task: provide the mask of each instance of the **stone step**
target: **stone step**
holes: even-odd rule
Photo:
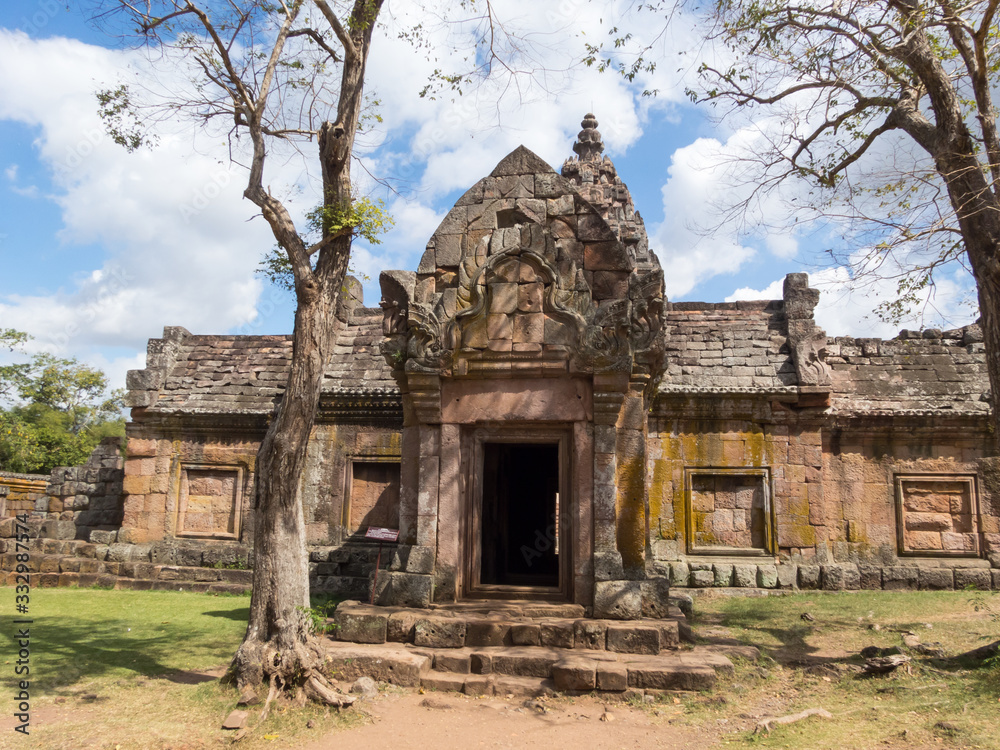
[[[328,676],[341,681],[353,681],[362,676],[368,676],[378,681],[405,687],[418,687],[423,675],[430,671],[432,663],[431,658],[410,648],[396,644],[357,644],[329,641],[325,643],[327,659],[324,669]]]
[[[494,616],[509,619],[524,617],[532,619],[555,618],[578,619],[584,617],[584,607],[578,604],[545,602],[532,600],[488,600],[486,601],[439,603],[429,605],[428,610],[444,613],[451,612],[461,615],[475,615]]]
[[[497,674],[491,675],[470,675],[432,670],[424,674],[421,679],[421,688],[443,692],[461,692],[470,695],[496,695],[516,697],[538,697],[556,694],[555,683],[547,678],[523,677]]]
[[[682,613],[674,607],[670,618],[631,621],[597,620],[586,618],[532,618],[522,615],[515,618],[496,613],[487,616],[473,609],[447,609],[424,610],[366,605],[354,601],[339,604],[332,620],[336,627],[334,636],[338,641],[360,643],[411,643],[420,648],[449,649],[499,647],[540,647],[653,655],[679,648],[682,639],[690,640],[690,630]]]
[[[719,672],[732,673],[733,665],[723,653],[704,648],[658,655],[625,654],[603,651],[571,651],[542,647],[490,647],[479,649],[430,650],[403,644],[355,644],[330,641],[327,645],[327,669],[330,676],[340,680],[354,680],[365,674],[379,681],[407,687],[421,686],[426,689],[462,692],[469,695],[497,695],[533,696],[549,694],[555,691],[576,694],[589,692],[616,693],[639,690],[705,690],[713,687]],[[754,658],[757,651],[743,648],[739,655]]]

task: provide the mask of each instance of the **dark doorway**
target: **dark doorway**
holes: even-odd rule
[[[480,582],[486,585],[542,587],[559,588],[559,563],[560,531],[558,522],[559,480],[559,449],[556,443],[484,443],[481,561]]]

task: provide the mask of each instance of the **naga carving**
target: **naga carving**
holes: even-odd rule
[[[826,333],[815,325],[813,314],[819,298],[819,291],[808,286],[808,277],[804,272],[786,275],[783,290],[783,299],[788,328],[788,341],[800,386],[823,387],[832,385],[832,371],[825,361],[826,343]]]

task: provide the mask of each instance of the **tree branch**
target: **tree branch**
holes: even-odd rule
[[[314,0],[314,3],[324,16],[343,46],[344,50],[345,59],[353,59],[357,57],[358,51],[354,42],[351,36],[343,26],[329,5],[325,0]]]

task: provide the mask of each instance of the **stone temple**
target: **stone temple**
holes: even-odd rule
[[[628,189],[607,156],[594,117],[589,115],[560,173],[521,146],[460,197],[428,242],[416,271],[384,271],[379,307],[366,307],[353,281],[338,310],[338,343],[329,365],[302,488],[314,591],[368,599],[378,546],[363,536],[370,526],[400,530],[399,542],[383,552],[375,601],[404,606],[505,599],[575,604],[594,617],[623,620],[666,615],[670,587],[859,588],[1000,588],[1000,499],[990,457],[994,452],[983,340],[977,325],[951,331],[903,331],[895,340],[828,338],[813,320],[819,294],[802,273],[787,276],[781,300],[726,303],[671,303],[664,295],[664,273]],[[91,574],[203,588],[246,582],[250,539],[255,455],[286,378],[292,340],[287,336],[198,335],[170,326],[149,344],[146,369],[128,374],[130,420],[120,504],[106,513],[89,508],[87,478],[54,471],[45,496],[35,503],[40,536],[64,540],[49,551],[90,555],[103,561]],[[48,572],[54,583],[83,581],[80,565]]]

